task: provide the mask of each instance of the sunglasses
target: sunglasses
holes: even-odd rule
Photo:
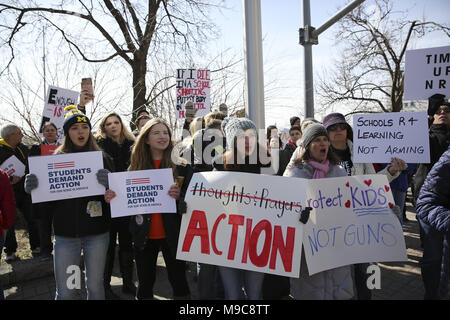
[[[435,114],[439,114],[443,112],[446,113],[450,113],[450,108],[448,107],[443,107],[442,109],[442,107],[438,109],[435,113]]]
[[[347,124],[341,123],[337,123],[339,124],[335,124],[328,127],[327,130],[331,131],[335,131],[339,129],[340,130],[346,130],[347,128]]]

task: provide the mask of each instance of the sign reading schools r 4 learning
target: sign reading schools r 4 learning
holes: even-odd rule
[[[367,114],[358,114],[353,116],[353,162],[358,163],[389,163],[393,157],[401,158],[408,163],[430,163],[429,142],[427,112],[397,112],[395,113]]]

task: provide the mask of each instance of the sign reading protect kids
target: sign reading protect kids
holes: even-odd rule
[[[174,184],[172,169],[159,169],[157,170],[146,170],[112,173],[108,173],[109,186],[111,190],[115,191],[116,195],[111,202],[111,216],[112,218],[142,214],[153,213],[176,213],[176,201],[168,195],[169,188]]]
[[[406,249],[403,231],[398,219],[390,210],[394,203],[393,197],[386,176],[382,175],[365,175],[339,178],[328,178],[325,184],[323,179],[315,180],[308,180],[308,185],[306,205],[313,208],[308,221],[304,228],[303,248],[305,253],[308,270],[310,275],[323,271],[346,265],[367,262],[396,261],[407,261]]]
[[[31,195],[33,203],[43,202],[96,195],[100,195],[105,193],[105,187],[98,183],[96,176],[97,171],[103,168],[103,159],[101,151],[93,151],[91,152],[85,152],[53,155],[29,157],[29,161],[30,173],[35,174],[38,179],[38,187],[32,191]]]
[[[183,215],[177,251],[177,259],[294,277],[299,277],[303,232],[303,225],[299,220],[306,193],[306,180],[274,176],[259,175],[239,172],[205,172],[193,174],[185,199],[188,205],[187,213]]]

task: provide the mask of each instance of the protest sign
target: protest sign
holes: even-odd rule
[[[42,127],[45,122],[51,122],[55,124],[57,128],[58,134],[58,139],[61,140],[64,136],[63,132],[64,114],[64,108],[68,105],[77,105],[78,102],[79,92],[53,86],[49,86],[48,91],[47,97],[46,97],[40,126],[39,133],[42,134]]]
[[[54,152],[59,146],[57,145],[53,145],[41,144],[41,155],[52,155]]]
[[[5,160],[0,166],[0,168],[4,171],[10,176],[12,176],[23,177],[25,173],[25,166],[16,156],[12,155],[12,156]]]
[[[116,197],[110,202],[111,208],[111,218],[141,214],[154,213],[176,213],[176,201],[167,194],[174,181],[172,169],[159,169],[157,170],[145,170],[124,172],[112,173],[108,173],[109,188],[116,192]]]
[[[391,211],[394,201],[386,175],[365,175],[339,178],[319,179],[308,180],[306,206],[313,208],[308,221],[304,228],[303,244],[309,275],[341,266],[366,262],[395,261],[407,261],[406,248],[402,227],[398,219]]]
[[[290,138],[289,131],[291,129],[287,128],[284,128],[280,130],[280,138],[283,144],[283,148],[281,149],[284,149]]]
[[[303,225],[299,220],[299,215],[302,209],[301,205],[305,200],[305,180],[237,172],[206,172],[193,174],[185,199],[188,205],[187,213],[183,215],[177,251],[177,259],[197,262],[294,277],[299,277]]]
[[[185,110],[184,106],[187,101],[191,101],[197,111],[195,115],[197,117],[204,116],[210,112],[210,70],[200,69],[177,69],[176,84],[177,95],[176,112],[176,119],[185,119]]]
[[[429,141],[427,112],[397,112],[395,113],[365,114],[358,114],[353,116],[353,162],[358,163],[389,163],[392,157],[400,158],[409,163],[430,163]]]
[[[405,68],[404,91],[404,100],[426,100],[434,94],[439,93],[450,97],[450,46],[439,47],[405,51]]]
[[[91,152],[85,152],[53,155],[29,157],[29,161],[30,173],[35,174],[38,180],[38,187],[32,191],[31,195],[33,204],[35,203],[72,198],[78,198],[87,196],[100,195],[105,193],[105,187],[99,184],[96,177],[97,171],[103,168],[103,159],[101,151],[93,151]]]

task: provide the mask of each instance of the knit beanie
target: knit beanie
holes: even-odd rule
[[[89,125],[90,129],[92,129],[92,127],[89,118],[83,113],[75,106],[73,105],[69,105],[64,108],[64,122],[63,126],[64,134],[67,135],[68,133],[69,128],[74,124],[79,123],[85,123]]]
[[[227,144],[227,150],[231,150],[234,145],[234,140],[237,135],[242,132],[246,130],[251,129],[257,132],[257,129],[255,125],[251,120],[246,118],[226,117],[222,122],[221,127],[222,131],[225,136]]]
[[[320,136],[326,136],[329,140],[329,137],[327,131],[323,125],[317,123],[313,123],[307,127],[303,133],[302,138],[302,144],[305,149],[307,148],[312,141],[316,138]]]
[[[294,126],[294,125],[297,120],[301,120],[300,119],[298,116],[294,116],[290,118],[290,125],[293,126]]]

